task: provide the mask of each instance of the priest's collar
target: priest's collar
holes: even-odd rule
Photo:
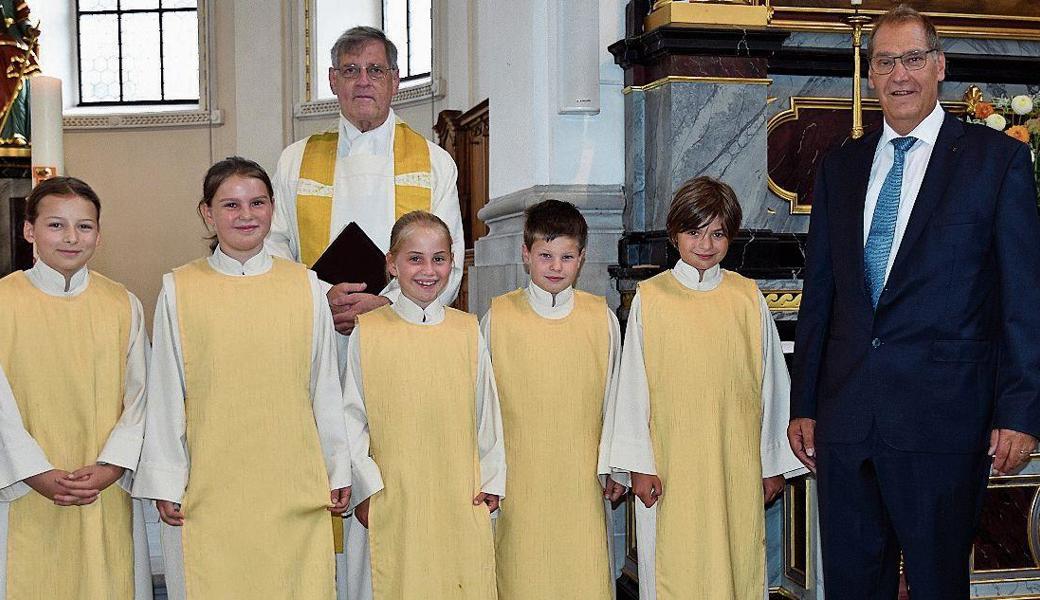
[[[574,305],[574,288],[570,286],[555,295],[541,288],[531,281],[526,290],[529,303],[536,313],[544,318],[557,319],[563,318],[570,314]]]
[[[720,266],[716,265],[705,271],[702,277],[696,268],[686,263],[680,259],[672,270],[673,276],[685,287],[697,291],[709,291],[715,289],[720,283],[722,279],[722,270]]]
[[[396,301],[391,305],[393,310],[400,316],[410,323],[425,325],[435,325],[440,323],[444,320],[445,314],[445,308],[440,299],[436,299],[425,309],[422,308],[402,293]]]
[[[51,267],[41,260],[36,260],[34,266],[25,272],[26,278],[38,289],[49,295],[66,297],[79,295],[86,289],[89,283],[88,269],[83,267],[69,278],[67,291],[66,287],[66,279],[64,275]]]
[[[208,259],[209,265],[215,270],[222,274],[234,276],[254,276],[266,273],[272,268],[273,260],[265,247],[258,253],[243,263],[223,253],[219,245]]]
[[[397,118],[393,109],[390,109],[386,120],[378,126],[366,132],[362,132],[341,113],[339,118],[340,126],[340,134],[352,143],[362,136],[380,137],[389,135],[396,123]]]

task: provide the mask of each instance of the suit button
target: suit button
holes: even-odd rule
[[[882,341],[878,338],[874,338],[871,342],[871,346],[876,349],[876,348],[880,347]]]

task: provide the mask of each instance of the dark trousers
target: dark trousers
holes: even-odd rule
[[[991,462],[983,450],[975,454],[914,453],[897,450],[884,442],[875,427],[865,441],[853,444],[817,444],[818,485],[824,581],[827,597],[842,600],[890,600],[897,599],[900,549],[904,556],[905,570],[912,600],[953,600],[969,598],[969,559],[971,546]]]

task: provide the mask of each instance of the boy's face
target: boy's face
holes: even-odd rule
[[[265,238],[270,229],[273,211],[273,202],[264,183],[258,178],[232,175],[219,186],[209,205],[201,205],[202,213],[207,224],[214,229],[222,251],[230,257],[243,263],[257,254],[261,250]]]
[[[529,271],[533,283],[542,289],[553,294],[559,293],[575,283],[586,253],[579,246],[578,240],[569,236],[559,236],[550,241],[538,238],[529,249],[525,244],[522,248],[522,258]]]
[[[396,253],[387,253],[387,270],[392,276],[397,278],[403,294],[422,308],[428,307],[439,295],[447,285],[452,266],[451,241],[440,228],[425,226],[417,226],[408,233]]]
[[[726,237],[721,218],[717,217],[705,226],[695,230],[680,233],[677,237],[676,243],[682,260],[697,269],[701,275],[707,270],[721,262],[728,251],[730,240]]]
[[[84,267],[94,254],[100,239],[98,217],[98,212],[91,202],[78,196],[70,195],[66,196],[48,195],[40,200],[37,210],[37,217],[33,223],[26,221],[23,228],[23,235],[26,240],[34,245],[37,258],[68,278]]]

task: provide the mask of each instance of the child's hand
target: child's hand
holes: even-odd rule
[[[781,475],[772,477],[762,478],[765,504],[768,505],[776,499],[783,492],[785,485],[785,478]]]
[[[93,464],[81,468],[71,473],[61,481],[62,485],[69,490],[76,490],[93,489],[99,492],[105,490],[119,479],[125,471],[123,467],[107,464]]]
[[[184,515],[180,504],[164,500],[157,500],[156,504],[161,520],[168,525],[173,526],[182,526],[184,523]]]
[[[643,503],[648,508],[652,507],[663,494],[663,485],[659,476],[632,472],[631,474],[632,482],[632,491]]]
[[[355,517],[364,528],[369,529],[369,519],[370,499],[366,499],[355,507],[354,514]]]
[[[346,486],[348,487],[331,490],[330,495],[331,505],[327,508],[333,515],[342,516],[347,510],[351,493],[351,486]]]
[[[481,504],[486,504],[488,508],[489,512],[493,512],[499,508],[500,504],[500,498],[498,495],[481,492],[473,499],[473,505],[477,506]]]
[[[25,483],[38,493],[59,506],[87,505],[95,501],[99,493],[97,489],[77,490],[70,490],[62,483],[71,475],[66,471],[59,469],[53,469],[25,479]]]
[[[612,504],[618,502],[626,492],[626,488],[625,487],[608,476],[604,488],[604,498],[612,503]]]

